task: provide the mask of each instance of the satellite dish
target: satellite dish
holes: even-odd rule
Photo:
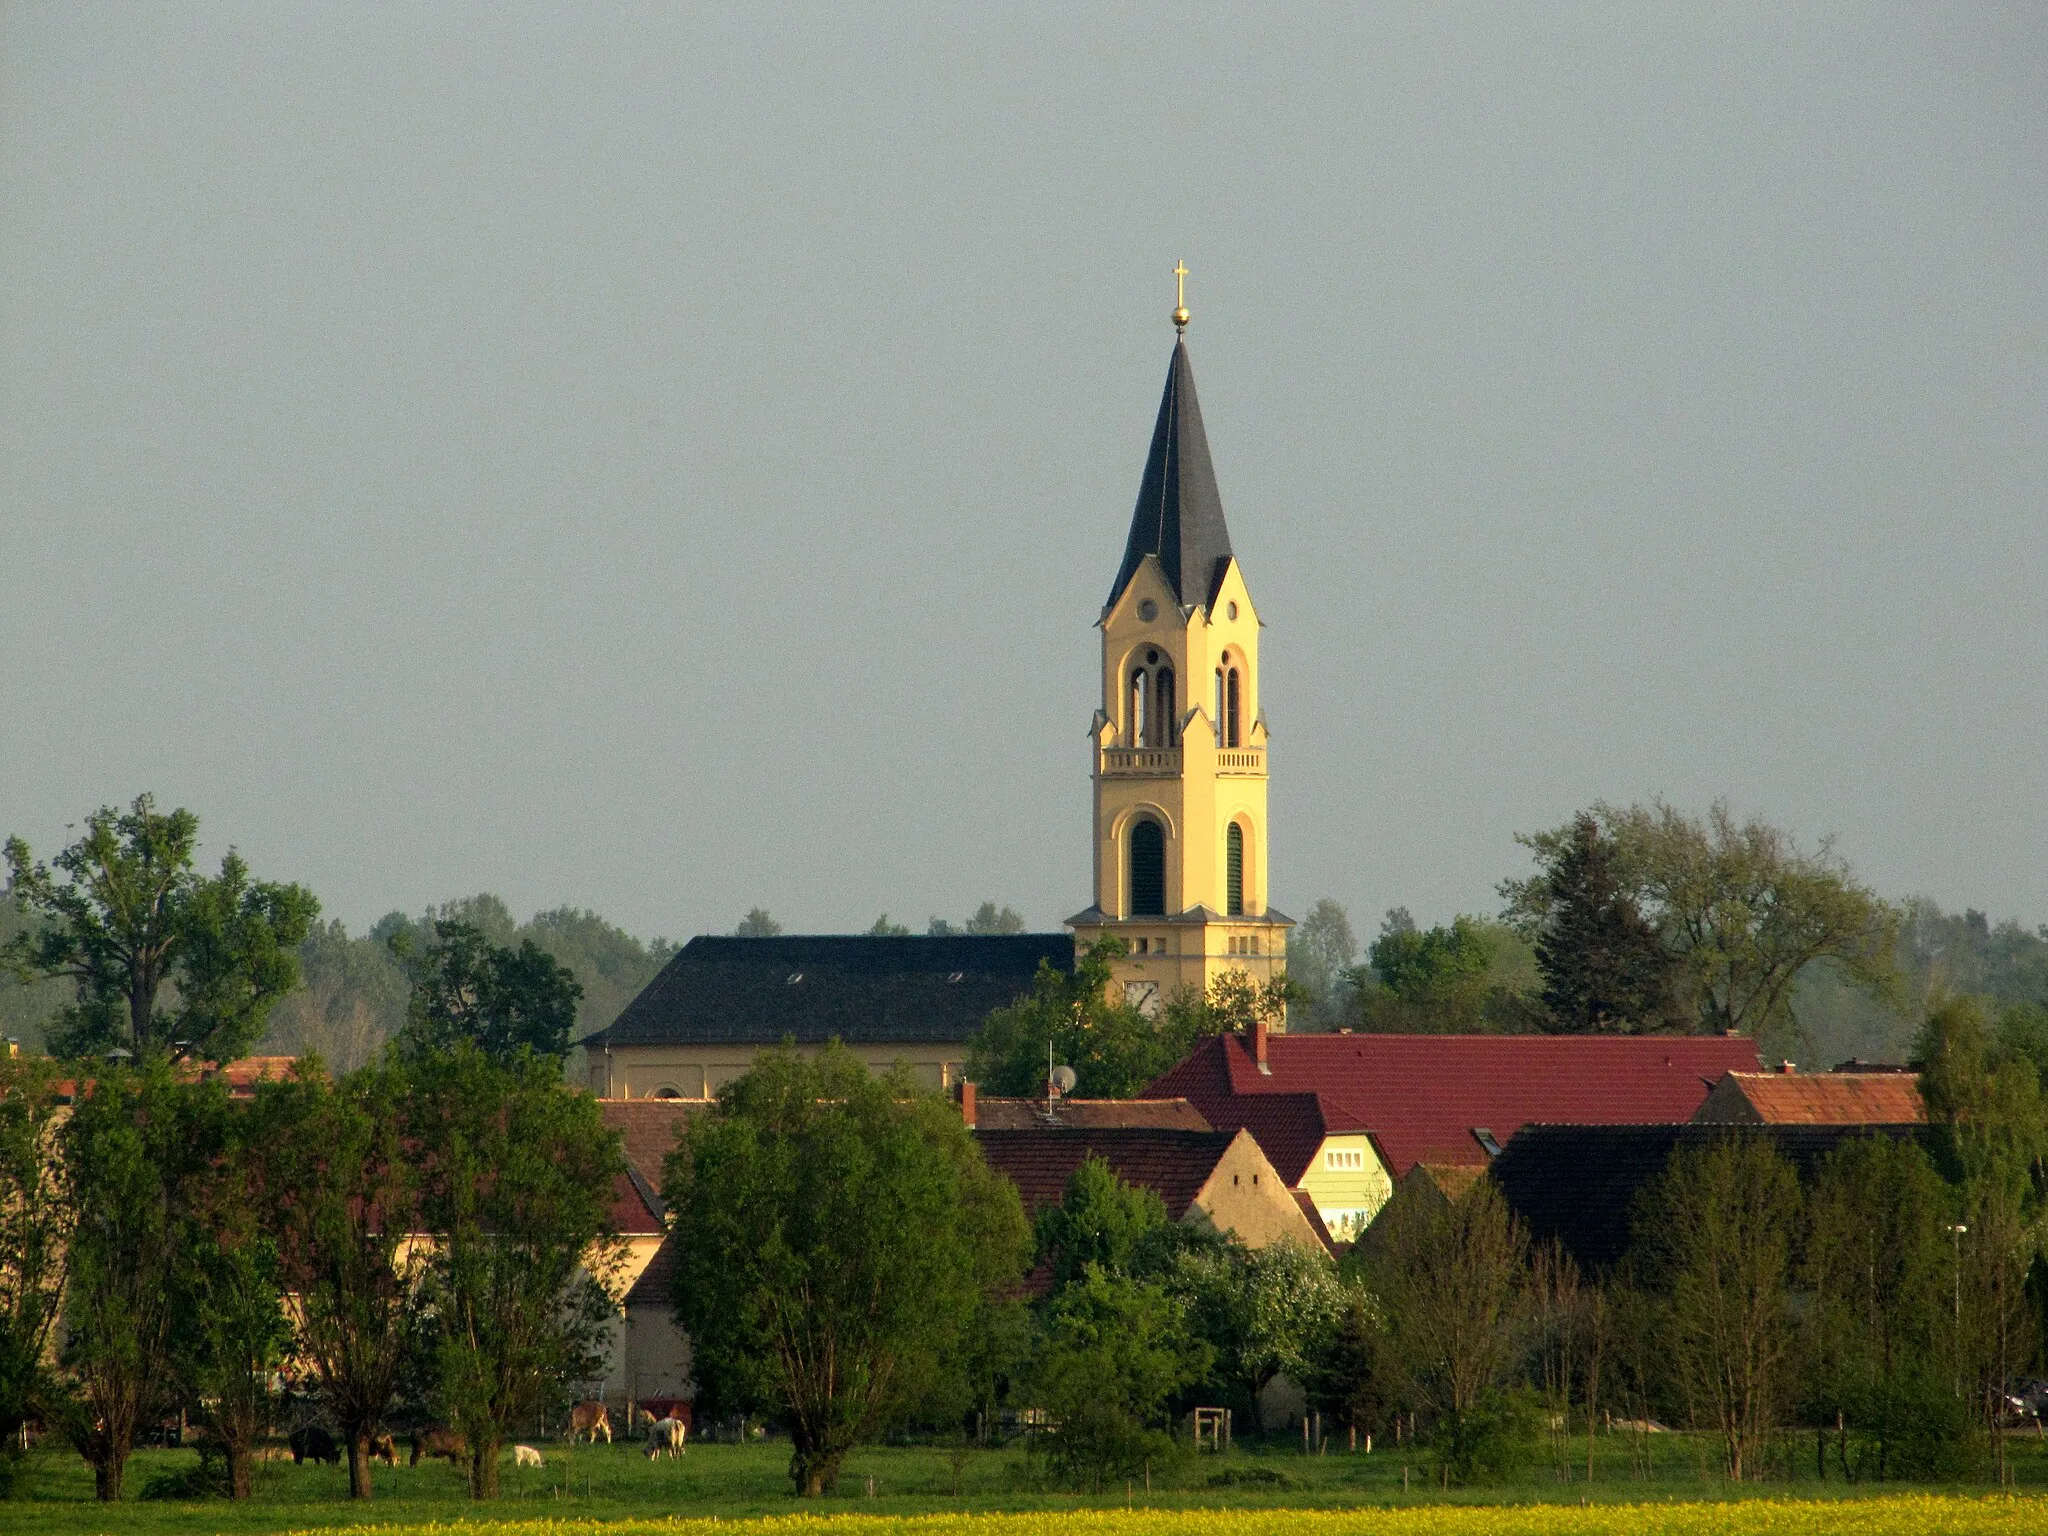
[[[1062,1095],[1070,1093],[1077,1084],[1077,1074],[1071,1066],[1061,1065],[1052,1071],[1050,1080],[1055,1090]]]

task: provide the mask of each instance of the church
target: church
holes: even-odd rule
[[[757,1050],[789,1040],[811,1050],[837,1038],[877,1069],[901,1062],[935,1090],[959,1084],[969,1042],[989,1012],[1027,993],[1040,964],[1071,971],[1077,948],[1113,936],[1128,946],[1113,975],[1126,1000],[1149,1017],[1181,989],[1202,991],[1227,970],[1264,982],[1283,971],[1289,920],[1268,905],[1268,728],[1260,697],[1260,620],[1231,544],[1185,340],[1184,290],[1172,315],[1177,334],[1121,560],[1097,622],[1101,643],[1100,697],[1090,725],[1092,901],[1060,933],[986,936],[700,936],[690,941],[610,1026],[583,1039],[591,1090],[601,1097],[706,1100],[747,1068]]]

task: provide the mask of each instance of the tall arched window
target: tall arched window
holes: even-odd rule
[[[1165,916],[1165,851],[1163,830],[1157,821],[1139,818],[1131,824],[1129,835],[1130,914],[1134,916]]]
[[[1222,747],[1225,743],[1224,699],[1225,695],[1225,676],[1223,668],[1219,666],[1214,673],[1214,687],[1211,716],[1217,747]]]
[[[1226,915],[1231,916],[1242,916],[1244,912],[1244,837],[1241,825],[1235,822],[1228,825],[1226,836]]]
[[[1130,745],[1141,748],[1153,745],[1153,739],[1148,730],[1148,713],[1151,700],[1148,674],[1142,668],[1132,671],[1130,682],[1129,715],[1130,727]]]
[[[1242,746],[1241,710],[1239,672],[1234,666],[1225,673],[1223,710],[1224,718],[1224,746],[1232,749]]]

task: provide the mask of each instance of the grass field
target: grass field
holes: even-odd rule
[[[803,1507],[789,1493],[786,1445],[697,1445],[679,1462],[649,1464],[633,1446],[543,1446],[549,1465],[537,1470],[504,1466],[504,1496],[493,1505],[472,1503],[461,1475],[444,1463],[375,1470],[376,1500],[350,1505],[338,1468],[263,1463],[252,1501],[181,1503],[136,1499],[152,1475],[195,1465],[191,1451],[140,1452],[128,1469],[129,1500],[112,1508],[92,1503],[90,1474],[77,1456],[53,1448],[38,1452],[22,1495],[0,1507],[0,1530],[11,1536],[88,1532],[181,1533],[489,1528],[486,1536],[566,1535],[611,1521],[607,1536],[657,1529],[687,1536],[694,1523],[770,1515],[760,1536],[801,1536],[826,1516],[844,1536],[1048,1536],[1069,1530],[1084,1536],[1485,1536],[1630,1536],[1641,1531],[1759,1536],[1804,1536],[1808,1533],[2048,1532],[2048,1472],[2048,1446],[2023,1442],[2016,1462],[2019,1500],[1975,1494],[1899,1497],[1898,1489],[1816,1481],[1809,1458],[1791,1480],[1735,1489],[1712,1475],[1712,1443],[1684,1435],[1656,1436],[1654,1477],[1631,1472],[1625,1437],[1603,1441],[1594,1481],[1561,1482],[1547,1467],[1506,1485],[1443,1492],[1427,1484],[1416,1461],[1404,1492],[1401,1454],[1305,1456],[1282,1448],[1187,1460],[1146,1489],[1122,1490],[1095,1499],[1040,1490],[1032,1460],[1018,1451],[976,1451],[956,1459],[942,1448],[874,1448],[851,1457],[836,1497]]]

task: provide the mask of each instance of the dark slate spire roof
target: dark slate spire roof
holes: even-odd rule
[[[1108,601],[1113,606],[1148,553],[1157,555],[1180,603],[1186,608],[1211,602],[1232,552],[1203,425],[1190,361],[1184,342],[1176,342],[1123,560]]]

